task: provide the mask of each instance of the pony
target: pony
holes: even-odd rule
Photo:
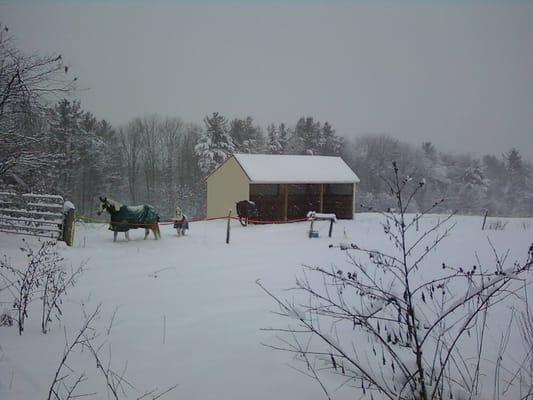
[[[178,237],[181,236],[185,236],[186,233],[189,229],[189,222],[187,216],[183,213],[181,208],[180,207],[176,207],[175,212],[175,216],[173,219],[174,223],[173,226],[176,231]]]
[[[177,236],[185,236],[189,228],[189,223],[187,218],[185,214],[181,220],[174,220],[174,224],[173,226],[176,230]]]
[[[133,206],[126,206],[114,200],[103,197],[99,197],[100,205],[97,211],[97,215],[101,215],[105,210],[109,213],[111,217],[109,229],[114,232],[114,242],[117,240],[118,232],[124,232],[126,239],[130,241],[129,233],[129,229],[145,228],[145,233],[144,240],[146,240],[151,230],[156,240],[161,238],[159,226],[159,216],[153,207],[149,205]]]

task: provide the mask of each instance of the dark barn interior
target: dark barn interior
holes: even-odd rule
[[[250,200],[256,204],[258,212],[258,219],[264,221],[273,221],[297,219],[305,217],[309,211],[314,211],[324,213],[334,213],[340,219],[353,219],[353,198],[354,192],[352,183],[345,184],[250,184]]]

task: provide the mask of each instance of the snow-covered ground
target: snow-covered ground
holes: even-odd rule
[[[101,333],[98,340],[110,343],[112,365],[119,371],[127,365],[126,375],[140,393],[155,387],[163,389],[174,384],[180,384],[167,398],[215,400],[226,399],[320,399],[324,396],[316,383],[290,367],[291,354],[273,351],[261,343],[275,343],[274,334],[261,328],[284,327],[288,322],[271,312],[277,310],[275,304],[256,284],[257,279],[278,295],[291,297],[291,293],[282,291],[293,286],[302,264],[346,267],[347,254],[328,245],[343,242],[356,243],[362,246],[382,248],[388,245],[376,214],[358,214],[354,221],[339,221],[334,227],[332,240],[327,237],[328,222],[318,223],[320,238],[307,238],[308,223],[242,227],[232,222],[231,243],[225,244],[226,221],[195,222],[187,237],[177,237],[171,226],[162,226],[162,240],[154,241],[152,235],[144,242],[142,229],[131,231],[132,241],[126,242],[121,233],[117,243],[113,243],[111,232],[102,224],[86,224],[77,226],[75,247],[69,248],[59,243],[61,253],[74,269],[87,260],[87,267],[75,288],[69,290],[61,324],[53,322],[50,334],[40,334],[40,316],[37,301],[31,309],[25,332],[20,337],[15,327],[0,327],[0,398],[21,400],[45,398],[65,344],[65,330],[70,339],[84,320],[82,309],[92,311],[101,303],[102,312],[94,327]],[[507,223],[504,230],[481,230],[481,217],[456,217],[457,227],[430,258],[430,262],[466,265],[476,264],[476,252],[483,262],[489,263],[493,259],[487,236],[499,251],[510,249],[509,262],[524,260],[533,238],[533,219],[498,219]],[[81,391],[105,393],[103,382],[95,371],[95,363],[86,352],[73,357],[70,366],[90,377]],[[20,248],[22,236],[0,233],[0,255],[6,255],[12,266],[24,260]],[[348,387],[335,393],[338,399],[354,398]],[[421,229],[435,222],[440,216],[427,216],[421,223]],[[496,316],[491,334],[497,337],[500,318]],[[107,330],[115,309],[116,315],[109,336]],[[325,381],[334,390],[337,381]],[[519,345],[510,347],[508,351],[520,351]],[[3,291],[0,295],[6,301],[7,292]]]

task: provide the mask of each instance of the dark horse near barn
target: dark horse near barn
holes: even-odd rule
[[[239,220],[242,226],[247,226],[250,218],[258,217],[258,213],[256,205],[254,202],[247,200],[243,200],[236,203],[236,208]]]
[[[124,232],[127,240],[130,240],[128,231],[130,229],[145,228],[145,233],[144,240],[148,237],[150,231],[152,231],[156,240],[161,238],[159,226],[159,216],[153,206],[148,205],[132,206],[127,206],[105,197],[100,197],[100,207],[96,214],[101,215],[102,211],[107,211],[111,217],[109,229],[114,232],[114,242],[117,238],[118,232]]]

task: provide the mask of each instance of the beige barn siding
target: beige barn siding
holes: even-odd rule
[[[249,200],[249,181],[246,175],[236,160],[232,157],[223,164],[207,178],[207,217],[210,218],[223,216],[227,216],[229,209],[232,209],[232,215],[236,215],[235,202],[242,200]]]

